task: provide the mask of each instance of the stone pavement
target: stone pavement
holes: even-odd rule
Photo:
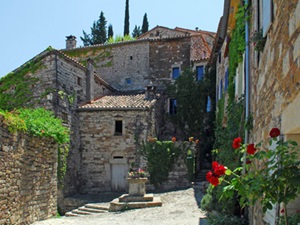
[[[154,193],[154,196],[160,197],[163,203],[162,207],[127,210],[119,212],[109,212],[98,214],[94,214],[86,216],[72,217],[65,217],[57,218],[36,222],[32,225],[70,225],[68,224],[77,225],[124,225],[151,225],[155,224],[164,225],[205,225],[205,220],[203,219],[200,223],[200,218],[205,217],[205,213],[199,207],[201,199],[203,195],[201,189],[197,184],[192,188],[159,193]]]

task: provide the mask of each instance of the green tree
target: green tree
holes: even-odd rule
[[[107,22],[103,12],[101,10],[100,16],[98,21],[94,21],[93,24],[93,26],[91,28],[91,34],[87,34],[84,30],[83,33],[83,37],[80,37],[83,42],[84,46],[86,46],[98,44],[102,44],[106,42],[107,38],[106,26]]]
[[[142,33],[146,33],[148,31],[149,27],[148,18],[147,17],[147,13],[145,13],[143,19],[142,29]]]
[[[108,27],[108,38],[109,40],[112,36],[113,38],[114,33],[113,35],[113,26],[110,24]]]
[[[124,36],[129,35],[129,31],[130,33],[129,28],[129,0],[126,0],[125,13],[124,28]]]
[[[177,102],[177,113],[171,117],[175,120],[173,122],[179,127],[184,128],[182,131],[185,139],[192,136],[195,137],[199,137],[200,132],[204,130],[204,116],[206,113],[206,98],[207,100],[206,84],[207,82],[203,80],[201,81],[196,81],[196,76],[195,72],[189,69],[184,71],[175,81],[174,84],[170,85],[168,88],[169,95],[175,98]]]
[[[139,37],[142,33],[140,26],[135,25],[135,27],[132,34],[132,37],[135,38]]]

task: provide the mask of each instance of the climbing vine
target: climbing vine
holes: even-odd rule
[[[8,127],[9,132],[13,133],[18,131],[21,132],[26,132],[34,136],[52,138],[59,144],[58,149],[58,166],[57,170],[58,184],[59,187],[62,186],[64,177],[66,173],[67,165],[67,158],[69,150],[70,133],[68,128],[64,127],[61,120],[55,117],[51,111],[46,110],[42,108],[32,109],[21,109],[23,108],[12,111],[5,111],[0,109],[0,113],[4,118],[4,122]]]
[[[29,107],[32,102],[31,102],[33,95],[33,90],[32,86],[38,81],[38,78],[27,76],[29,73],[33,74],[44,66],[41,61],[37,62],[33,61],[30,61],[15,71],[8,74],[0,79],[0,105],[2,109],[12,110],[16,108],[25,107]]]

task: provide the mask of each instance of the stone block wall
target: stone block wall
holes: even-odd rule
[[[172,66],[176,66],[180,67],[181,72],[182,71],[190,66],[190,53],[191,37],[185,37],[183,38],[157,39],[157,40],[150,41],[150,53],[149,57],[150,61],[149,63],[150,69],[149,73],[151,78],[158,79],[158,80],[163,79],[171,80],[172,70]]]
[[[270,28],[266,38],[266,43],[262,52],[258,53],[254,51],[253,46],[251,46],[251,87],[251,113],[253,113],[253,133],[250,141],[256,143],[263,141],[268,141],[269,136],[269,132],[272,127],[278,127],[285,136],[289,134],[299,135],[300,126],[298,121],[300,120],[299,105],[300,75],[300,13],[300,2],[297,0],[286,1],[280,0],[278,1],[273,1],[274,17]],[[253,216],[252,224],[260,225],[267,224],[265,215],[264,215],[260,206],[256,205],[251,211]],[[254,0],[253,8],[252,23],[256,24],[255,18],[259,17],[255,13],[258,6]],[[255,30],[255,26],[251,29]]]
[[[30,224],[36,221],[50,218],[56,215],[57,211],[57,144],[51,139],[39,138],[17,133],[13,134],[9,133],[6,126],[3,123],[3,117],[0,115],[0,204],[0,224]]]
[[[126,177],[132,162],[133,164],[136,160],[136,149],[138,148],[135,142],[135,137],[138,137],[138,141],[146,140],[147,136],[151,136],[155,135],[151,131],[154,124],[151,114],[147,111],[139,110],[135,110],[113,111],[99,110],[97,111],[79,111],[80,128],[81,148],[80,147],[81,157],[80,186],[79,192],[84,193],[96,193],[113,190],[112,183],[112,168],[113,164],[123,164],[125,172],[124,175]],[[123,135],[114,135],[115,123],[116,120],[123,120]]]

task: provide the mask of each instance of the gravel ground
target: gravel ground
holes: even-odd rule
[[[70,225],[68,224],[77,225],[147,225],[151,225],[155,224],[160,225],[200,225],[200,217],[205,216],[205,213],[199,209],[199,204],[203,195],[198,187],[186,189],[161,193],[156,193],[155,196],[159,196],[163,203],[162,207],[149,208],[129,210],[121,212],[111,212],[86,216],[74,217],[67,217],[55,218],[33,223],[33,225]],[[204,221],[203,219],[202,225]]]

